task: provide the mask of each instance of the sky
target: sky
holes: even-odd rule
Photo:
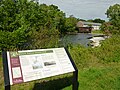
[[[39,0],[42,5],[43,3],[49,5],[53,4],[59,7],[59,9],[63,11],[65,14],[66,12],[66,16],[68,16],[72,15],[77,18],[88,20],[89,19],[94,19],[98,18],[106,20],[108,20],[106,15],[105,14],[107,10],[109,7],[110,6],[116,4],[120,4],[120,0]]]

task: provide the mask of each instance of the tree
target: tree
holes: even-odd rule
[[[22,7],[22,3],[24,2],[21,2],[17,3],[12,0],[2,0],[0,3],[0,20],[1,18],[0,23],[0,47],[1,49],[6,48],[6,49],[15,48],[21,48],[25,45],[22,45],[27,42],[27,39],[26,38],[28,37],[28,33],[27,35],[29,25],[27,23],[26,25],[25,19],[23,16],[22,18],[19,16],[22,16],[23,12],[20,7]]]
[[[109,7],[107,10],[106,14],[109,19],[110,23],[111,22],[115,29],[119,30],[120,32],[120,4],[116,4],[114,5]]]
[[[101,26],[100,28],[104,33],[105,34],[109,36],[110,35],[111,35],[113,27],[111,23],[112,22],[104,22]]]
[[[0,47],[1,49],[4,48],[8,50],[9,49],[15,48],[20,49],[44,48],[53,45],[53,46],[56,44],[53,44],[58,38],[59,33],[63,27],[64,25],[65,18],[65,14],[61,11],[59,10],[57,6],[53,5],[48,6],[44,4],[40,5],[31,1],[32,2],[28,2],[28,0],[4,0],[0,1],[0,39]],[[48,43],[50,44],[52,45],[48,45]],[[41,40],[43,41],[41,42],[40,40]],[[43,38],[41,39],[39,38]],[[44,46],[43,44],[44,42]]]
[[[104,23],[106,21],[99,18],[97,18],[95,19],[91,20],[93,19],[87,20],[89,22],[100,23]]]
[[[78,21],[78,19],[72,16],[71,16],[67,18],[66,17],[65,26],[65,31],[68,32],[75,32],[76,30],[76,24]]]
[[[93,22],[98,23],[104,23],[106,21],[98,18],[97,18],[93,20]]]

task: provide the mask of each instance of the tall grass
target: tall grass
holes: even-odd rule
[[[116,62],[120,62],[120,37],[119,35],[115,35],[115,36],[110,37],[112,38],[107,39],[100,44],[102,44],[101,47],[91,48],[86,48],[82,46],[78,45],[77,46],[73,46],[69,47],[69,52],[70,52],[72,57],[75,61],[77,66],[81,68],[86,67],[91,65],[95,65],[105,63]]]
[[[0,54],[0,90],[4,90],[4,83],[3,70],[3,65],[2,67],[3,63],[2,65],[2,59]]]
[[[120,88],[119,84],[120,84],[120,51],[120,36],[118,35],[113,35],[112,37],[108,39],[103,42],[102,43],[101,47],[91,48],[87,48],[80,46],[73,46],[69,48],[70,53],[78,68],[79,72],[79,81],[80,85],[79,86],[79,90],[119,90]],[[66,90],[68,90],[71,88],[66,88]]]

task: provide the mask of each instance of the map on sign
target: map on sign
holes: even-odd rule
[[[8,62],[9,71],[10,83],[11,85],[19,83],[26,82],[30,81],[44,78],[53,76],[62,74],[71,72],[75,71],[75,70],[66,52],[64,48],[54,48],[52,49],[46,49],[32,50],[28,50],[13,52],[7,52]]]

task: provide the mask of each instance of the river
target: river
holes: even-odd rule
[[[90,41],[88,38],[95,36],[99,35],[98,34],[84,33],[79,33],[77,34],[70,34],[66,35],[60,39],[60,45],[61,43],[64,47],[65,46],[69,44],[80,44],[86,47],[88,46],[88,44]]]

